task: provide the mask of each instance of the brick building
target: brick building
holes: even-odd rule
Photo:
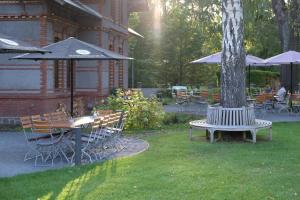
[[[37,46],[42,46],[73,36],[85,41],[119,53],[128,56],[128,39],[129,35],[128,26],[128,16],[130,12],[139,12],[147,10],[147,0],[141,0],[30,0],[6,0],[0,2],[0,32],[30,43]],[[9,60],[14,54],[0,55],[0,117],[16,117],[22,115],[33,114],[54,111],[57,107],[59,103],[63,103],[69,107],[70,89],[70,84],[69,67],[65,61],[46,61],[42,62]],[[84,101],[86,105],[93,105],[95,101],[107,96],[113,88],[128,88],[128,61],[81,61],[76,63],[75,72],[75,98],[81,97]]]

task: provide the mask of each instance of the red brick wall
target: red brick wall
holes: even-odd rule
[[[124,61],[119,61],[119,73],[118,71],[119,77],[118,77],[119,79],[119,87],[122,88],[124,87]],[[119,52],[122,56],[124,52],[123,51],[123,42],[122,44],[119,48]]]
[[[9,117],[14,117],[52,112],[56,110],[59,103],[64,103],[69,110],[70,100],[69,93],[57,93],[51,94],[47,93],[47,61],[40,63],[40,94],[27,94],[23,95],[19,94],[10,95],[2,93],[0,97],[0,116]],[[40,22],[40,27],[37,27],[36,31],[38,31],[40,35],[40,39],[39,44],[36,45],[44,46],[48,44],[47,37],[48,32],[47,27],[47,22],[56,23],[63,26],[66,31],[69,26],[76,27],[79,25],[74,22],[54,15],[43,14],[42,16],[32,16],[28,15],[26,16],[4,17],[12,20],[29,20],[36,20]],[[82,97],[86,103],[92,103],[102,98],[103,98],[101,88],[102,90],[101,81],[102,76],[101,63],[99,61],[98,66],[99,87],[97,92],[79,92],[75,95]],[[109,64],[109,88],[111,89],[115,87],[115,80],[119,82],[120,87],[123,87],[124,80],[123,79],[123,61],[118,70],[119,75],[115,77],[115,61],[111,61]],[[114,17],[116,21],[120,21],[121,17],[119,12],[120,4],[118,4],[114,9]],[[117,45],[112,38],[111,43],[110,50],[115,50],[118,52],[123,53],[123,49],[119,49],[118,43]],[[92,2],[99,2],[99,10],[103,9],[103,0],[85,0]],[[101,40],[102,36],[101,31],[105,31],[101,24],[101,30],[97,30],[99,33],[99,45],[101,45]],[[63,78],[61,78],[61,87],[65,87]],[[120,34],[116,32],[111,34],[111,37],[115,37],[114,35]],[[128,37],[124,33],[121,37]],[[65,22],[70,24],[66,26]],[[109,32],[114,30],[105,30]],[[4,16],[0,16],[0,21],[2,17]],[[64,74],[60,75],[64,77]],[[112,1],[119,2],[114,0]]]
[[[47,63],[46,61],[42,61],[40,65],[40,89],[41,95],[45,96],[47,93]],[[44,46],[47,45],[47,18],[48,17],[44,16],[40,18],[40,46]]]
[[[52,112],[56,110],[58,106],[58,103],[63,103],[67,105],[69,105],[69,99],[71,99],[67,96],[63,97],[56,97],[58,96],[45,98],[38,96],[30,96],[16,97],[12,97],[6,96],[8,97],[1,97],[0,100],[0,109],[1,117],[17,117],[27,115],[41,114],[42,113]]]
[[[115,70],[114,72],[115,61],[109,61],[109,89],[113,89],[114,87],[114,80]],[[114,51],[114,43],[113,39],[110,43],[109,48],[109,50]]]

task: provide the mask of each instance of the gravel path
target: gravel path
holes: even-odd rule
[[[188,103],[190,104],[177,105],[179,104],[172,104],[164,106],[164,108],[165,112],[172,113],[180,113],[198,115],[204,117],[206,116],[207,106],[207,104]],[[255,118],[262,119],[274,122],[293,122],[300,121],[300,113],[295,114],[291,114],[286,112],[279,113],[275,111],[273,112],[269,112],[265,113],[257,113]]]

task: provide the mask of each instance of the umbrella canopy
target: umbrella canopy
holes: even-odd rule
[[[71,85],[71,114],[73,117],[73,104],[74,92],[73,94],[74,86],[73,71],[74,65],[74,61],[85,60],[127,60],[132,58],[127,57],[99,47],[72,37],[68,38],[68,39],[51,44],[42,48],[42,49],[47,51],[51,51],[53,53],[45,54],[29,53],[17,56],[12,59],[38,60],[66,60],[70,61],[71,71],[70,69]]]
[[[38,48],[24,42],[16,39],[10,36],[5,35],[0,33],[0,53],[45,53],[49,52],[49,51]]]
[[[197,60],[191,62],[191,64],[201,64],[199,63],[206,64],[220,64],[221,62],[221,52],[219,52],[214,54],[213,54]],[[246,58],[246,65],[257,66],[262,66],[267,65],[264,62],[264,60],[258,57],[251,55],[247,55]]]
[[[32,54],[34,53],[20,55],[13,58],[14,59],[38,60],[127,60],[132,58],[123,56],[114,52],[107,50],[86,42],[77,39],[72,37],[49,45],[42,48],[44,50],[53,52],[50,54]]]
[[[288,51],[283,53],[272,57],[265,60],[265,64],[292,64],[290,63],[296,64],[300,64],[300,52],[292,51]]]
[[[246,55],[246,65],[249,66],[248,69],[249,73],[248,74],[248,82],[249,92],[250,90],[250,78],[251,80],[250,73],[250,66],[265,66],[268,64],[265,64],[264,60],[260,58],[249,54],[250,55]],[[191,62],[191,64],[221,64],[221,52],[219,52],[214,54],[213,54],[197,60]]]
[[[288,51],[283,53],[272,57],[265,60],[265,63],[268,64],[275,64],[290,65],[290,70],[291,68],[290,75],[291,82],[290,86],[290,90],[291,94],[293,93],[293,64],[300,64],[300,52],[292,51]],[[289,103],[291,103],[290,106],[292,106],[292,101]]]

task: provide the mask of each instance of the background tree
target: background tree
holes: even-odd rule
[[[300,15],[299,0],[272,0],[272,7],[276,17],[278,26],[278,31],[281,44],[281,49],[284,53],[289,50],[295,50],[299,49],[299,31],[300,19]],[[290,67],[286,66],[281,66],[281,79],[284,84],[290,88],[291,83],[290,74],[291,74]],[[294,82],[293,88],[296,88],[296,84],[298,83],[298,68],[294,67],[292,72],[293,76],[293,84]]]
[[[145,36],[145,39],[130,38],[130,45],[134,50],[136,77],[134,82],[143,82],[143,87],[155,87],[169,84],[174,85],[179,84],[199,86],[207,86],[208,84],[218,86],[218,78],[217,74],[220,70],[220,66],[204,65],[192,65],[188,64],[190,61],[221,51],[222,41],[222,17],[221,0],[149,0],[150,6],[150,11],[131,15],[130,20],[130,26]],[[260,57],[265,58],[272,56],[280,52],[280,41],[277,34],[277,22],[272,9],[272,0],[260,1],[262,0],[243,0],[244,6],[245,32],[244,39],[246,52]],[[276,68],[259,68],[265,70],[272,70]]]

